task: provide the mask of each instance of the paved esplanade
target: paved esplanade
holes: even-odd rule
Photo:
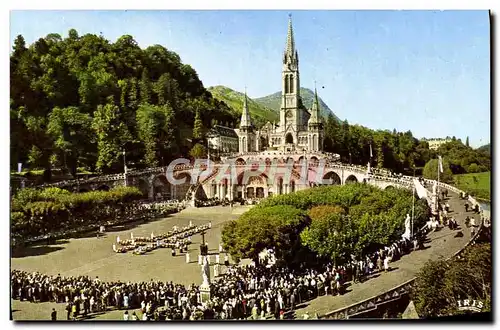
[[[195,235],[190,250],[192,263],[186,265],[184,256],[171,257],[169,249],[160,249],[143,256],[128,254],[116,254],[111,251],[111,246],[117,235],[123,238],[130,237],[130,231],[137,236],[148,236],[152,231],[159,232],[169,230],[174,225],[187,225],[191,220],[196,225],[212,221],[212,229],[207,232],[206,238],[212,250],[216,250],[220,239],[221,228],[226,221],[236,218],[249,207],[211,207],[209,208],[190,208],[162,220],[154,221],[131,228],[127,228],[107,233],[106,237],[98,239],[93,236],[88,238],[72,239],[66,243],[54,246],[64,249],[40,255],[36,251],[26,251],[33,256],[19,257],[14,256],[11,260],[12,269],[16,269],[69,276],[83,275],[98,276],[103,280],[117,280],[138,282],[153,279],[186,284],[199,283],[201,279],[199,267],[196,261],[199,249],[200,235]],[[477,224],[478,216],[471,212],[465,213],[462,200],[456,194],[449,192],[450,213],[460,224],[464,237],[454,237],[458,231],[450,231],[447,227],[428,235],[431,241],[425,244],[430,248],[413,252],[390,264],[394,270],[361,283],[353,284],[348,288],[349,292],[341,296],[322,296],[306,303],[307,306],[296,311],[297,318],[301,318],[304,312],[308,311],[311,316],[317,313],[321,315],[367,299],[387,291],[413,278],[427,260],[451,256],[463,247],[470,240],[470,230],[464,226],[465,215],[475,216]],[[13,319],[49,319],[51,308],[57,308],[59,320],[65,317],[64,304],[46,303],[36,304],[12,300]],[[93,319],[108,319],[121,320],[123,311],[111,311],[97,316]]]

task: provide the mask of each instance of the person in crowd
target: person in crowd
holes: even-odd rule
[[[384,270],[386,273],[389,269],[389,265],[390,257],[388,256],[387,255],[384,259]]]
[[[56,321],[57,319],[57,313],[55,309],[56,308],[52,308],[51,317],[51,321]]]

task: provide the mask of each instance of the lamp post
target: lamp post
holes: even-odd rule
[[[127,186],[127,173],[126,158],[126,154],[125,149],[124,147],[122,151],[123,157],[124,174],[124,185]]]

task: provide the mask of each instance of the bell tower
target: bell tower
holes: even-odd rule
[[[283,57],[282,78],[282,100],[280,112],[280,131],[283,133],[291,133],[294,138],[294,143],[297,143],[297,133],[304,124],[300,108],[299,107],[300,91],[299,68],[299,64],[298,53],[295,47],[291,16],[289,14],[289,20],[286,46]]]

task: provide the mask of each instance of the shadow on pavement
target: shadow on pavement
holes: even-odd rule
[[[43,255],[60,250],[64,249],[63,247],[51,246],[29,246],[27,247],[19,248],[15,248],[11,250],[11,258],[21,258],[33,256],[39,256]]]

